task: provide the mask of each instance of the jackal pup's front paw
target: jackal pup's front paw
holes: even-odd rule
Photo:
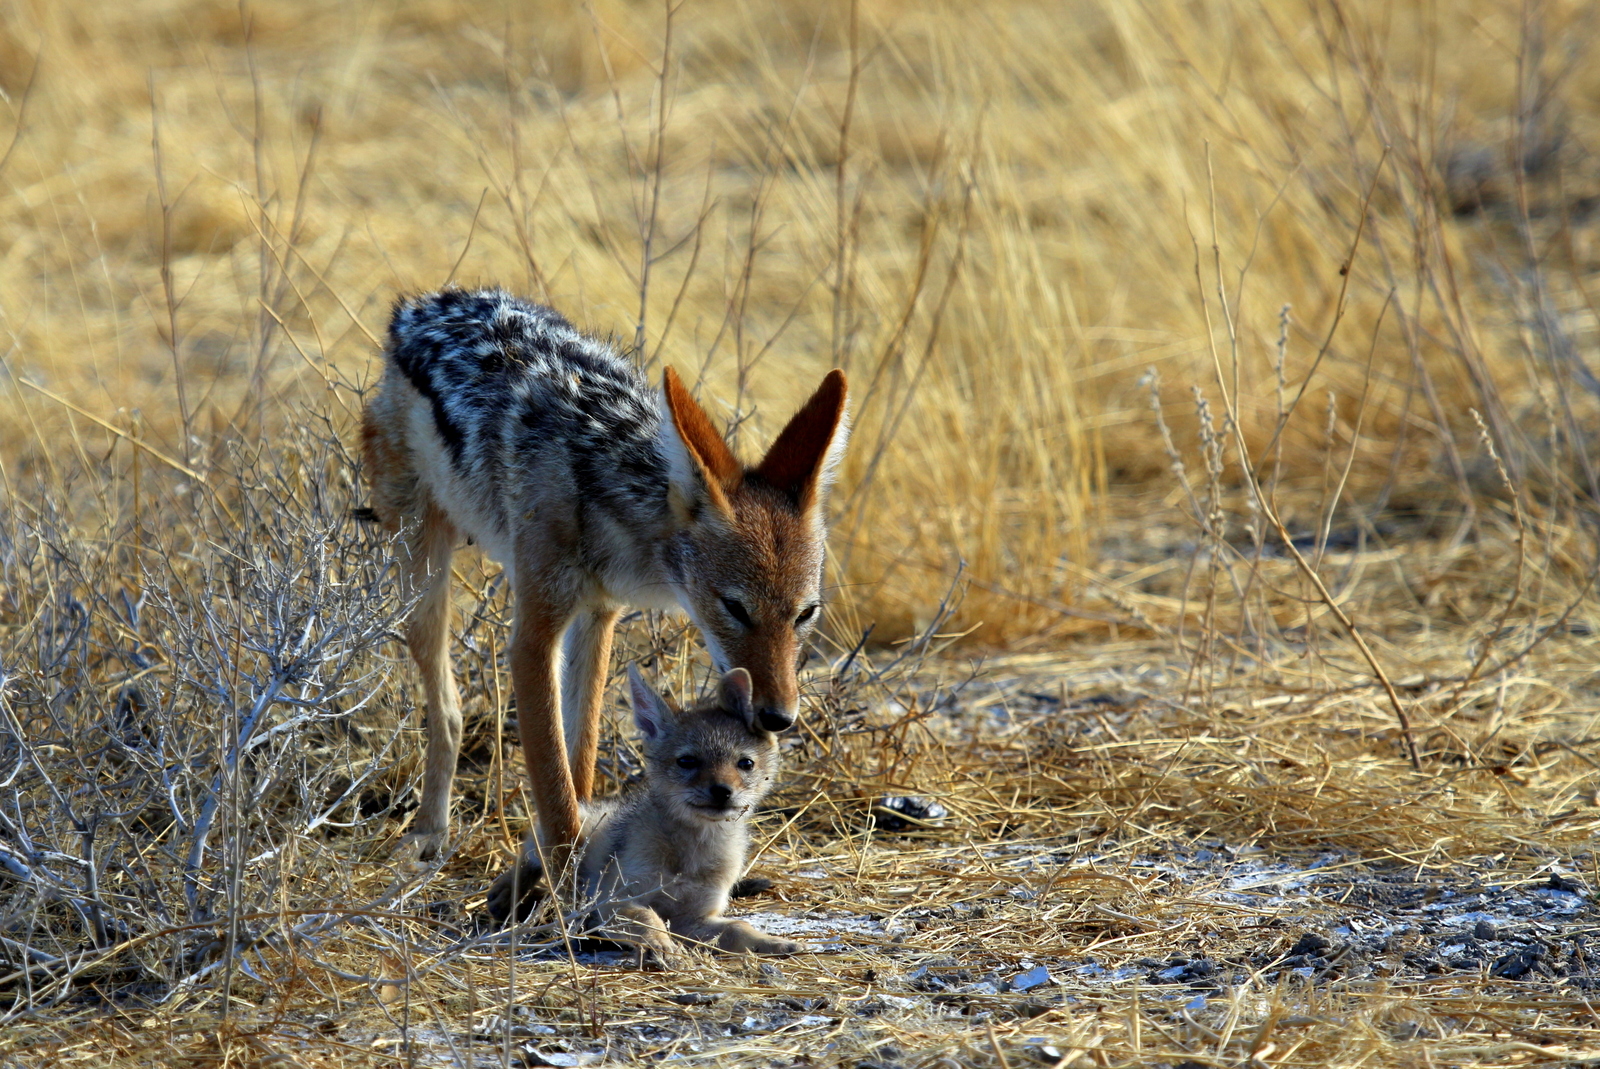
[[[742,921],[734,921],[726,925],[714,943],[721,950],[732,953],[747,953],[771,956],[784,956],[798,953],[802,948],[798,943],[769,935]]]
[[[631,940],[637,952],[637,965],[642,969],[671,970],[679,963],[680,949],[670,936],[663,933],[653,933]]]
[[[603,934],[637,950],[639,967],[667,969],[674,965],[678,949],[663,919],[649,907],[626,905],[618,909],[614,919],[602,929]]]
[[[759,940],[753,941],[747,948],[747,952],[760,955],[777,956],[787,956],[799,953],[802,949],[801,945],[795,941],[769,936],[763,934]]]

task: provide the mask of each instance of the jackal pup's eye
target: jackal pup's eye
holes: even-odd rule
[[[742,757],[736,763],[738,768],[742,771],[748,771],[754,768],[755,764],[752,758],[746,757]]]
[[[676,762],[679,767],[687,770],[698,768],[700,764],[699,758],[693,755],[686,754],[679,757]]]
[[[745,608],[739,601],[725,597],[720,600],[724,608],[733,619],[742,626],[749,628],[753,626],[751,618]]]
[[[813,619],[817,611],[818,607],[815,603],[808,606],[799,613],[795,620],[795,626],[803,626]]]

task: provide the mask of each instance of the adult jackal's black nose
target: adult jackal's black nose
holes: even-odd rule
[[[786,730],[793,724],[794,718],[783,710],[770,707],[760,709],[757,719],[763,729],[774,732],[780,732]]]

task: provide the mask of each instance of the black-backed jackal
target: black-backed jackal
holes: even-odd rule
[[[674,938],[733,953],[790,954],[800,949],[796,943],[763,933],[745,921],[722,916],[748,854],[748,817],[770,790],[778,770],[779,750],[775,734],[751,723],[751,676],[740,667],[724,675],[716,695],[698,706],[678,711],[648,686],[630,664],[630,699],[643,744],[643,779],[617,795],[581,803],[583,831],[577,871],[578,901],[593,904],[597,935],[634,945],[643,957],[667,965],[674,956]],[[542,874],[530,859],[520,879],[534,887]]]
[[[447,833],[452,785],[461,738],[461,716],[448,654],[452,552],[459,536],[471,538],[504,567],[514,598],[513,634],[508,652],[521,738],[542,836],[562,857],[580,833],[579,802],[592,794],[601,703],[613,628],[623,607],[683,609],[697,626],[719,672],[742,666],[751,675],[751,725],[781,731],[797,715],[797,659],[819,616],[824,550],[824,500],[848,437],[844,373],[832,370],[754,468],[742,465],[670,367],[658,395],[633,363],[601,341],[580,334],[561,314],[497,290],[449,290],[399,302],[390,323],[384,377],[363,416],[363,448],[376,517],[407,540],[406,593],[417,599],[405,636],[425,689],[427,747],[422,796],[411,834],[423,857],[437,851]]]

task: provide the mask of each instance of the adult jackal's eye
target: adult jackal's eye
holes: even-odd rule
[[[818,607],[815,603],[808,606],[799,613],[795,620],[796,627],[800,627],[806,625],[815,617]]]
[[[721,599],[724,608],[733,619],[742,626],[748,628],[753,626],[751,618],[745,608],[739,601],[725,597]]]
[[[698,757],[686,754],[678,758],[676,763],[679,767],[687,770],[691,770],[699,767],[700,761]]]

